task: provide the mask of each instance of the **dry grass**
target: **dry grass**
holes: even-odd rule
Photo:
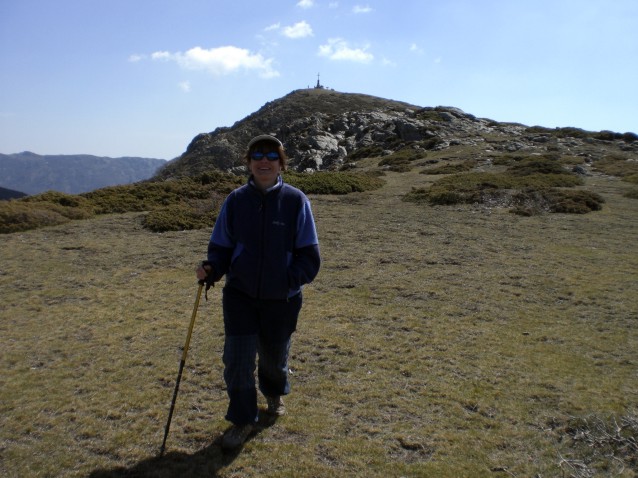
[[[221,368],[222,332],[219,289],[212,289],[199,312],[164,459],[157,458],[196,289],[192,269],[204,254],[209,233],[205,230],[154,234],[142,229],[140,214],[107,216],[34,231],[5,235],[0,260],[2,361],[5,365],[0,390],[0,475],[9,477],[82,476],[103,477],[148,476],[292,477],[557,476],[584,476],[634,476],[638,471],[626,456],[590,458],[568,425],[575,419],[635,420],[638,404],[638,253],[638,202],[622,195],[632,185],[605,177],[588,177],[586,187],[605,196],[604,210],[584,215],[557,214],[523,217],[485,206],[434,207],[402,202],[401,197],[413,187],[425,187],[436,178],[416,172],[389,175],[382,190],[313,199],[325,263],[317,281],[308,288],[291,359],[293,392],[286,402],[290,414],[273,423],[266,421],[239,453],[224,456],[219,447],[226,401]]]

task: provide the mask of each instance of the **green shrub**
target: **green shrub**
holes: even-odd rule
[[[436,137],[434,137],[418,142],[418,145],[427,150],[432,150],[436,148],[437,146],[443,142],[440,138]]]
[[[416,160],[425,158],[428,154],[423,151],[407,147],[385,157],[379,162],[379,166],[387,166],[391,171],[400,172],[408,172],[411,168],[410,163]]]
[[[48,191],[43,193],[24,197],[19,200],[26,203],[48,203],[68,208],[85,210],[87,214],[93,214],[93,206],[91,202],[82,196],[55,191]]]
[[[431,110],[422,110],[417,113],[416,117],[420,120],[425,121],[444,122],[448,121],[439,111]]]
[[[600,211],[604,202],[604,198],[598,194],[589,191],[577,190],[559,190],[553,189],[546,192],[549,199],[551,212],[561,213],[584,214],[593,211]]]
[[[579,128],[569,127],[565,127],[552,129],[539,126],[534,126],[526,128],[526,133],[531,134],[549,134],[555,137],[562,138],[569,137],[573,138],[586,139],[588,138],[606,141],[619,140],[623,140],[626,142],[638,141],[638,135],[632,132],[620,133],[606,130],[595,132],[587,131]]]
[[[208,228],[212,228],[218,215],[222,203],[224,198],[220,195],[214,197],[209,200],[200,200],[188,202],[183,202],[155,209],[149,212],[144,218],[142,222],[144,227],[154,232],[176,231]]]
[[[552,159],[545,157],[533,157],[531,158],[527,158],[517,162],[508,167],[507,172],[512,175],[517,176],[527,176],[539,174],[570,175],[572,174],[563,168],[557,158]]]
[[[583,214],[593,211],[601,210],[604,202],[604,198],[596,193],[581,190],[565,189],[550,189],[542,190],[526,189],[516,193],[512,198],[514,206],[511,211],[516,214],[527,216],[535,215],[543,212]]]
[[[220,172],[211,171],[192,177],[186,177],[161,181],[147,181],[133,184],[109,187],[78,195],[70,195],[53,191],[13,201],[0,201],[0,233],[14,232],[63,223],[73,219],[85,219],[97,214],[102,214],[149,211],[143,221],[144,227],[154,231],[185,230],[212,226],[224,197],[231,191],[246,182],[245,178]],[[286,180],[307,193],[322,194],[344,194],[376,189],[382,186],[384,181],[377,175],[341,172],[321,172],[310,175],[291,172],[285,174]]]
[[[634,174],[632,174],[622,177],[623,181],[628,182],[634,184],[638,184],[638,173]]]
[[[83,208],[75,207],[67,207],[53,203],[41,201],[29,201],[16,200],[12,201],[0,201],[0,233],[10,233],[24,231],[37,228],[62,224],[77,219],[85,219],[92,216],[92,213]]]
[[[632,161],[627,157],[621,154],[613,154],[596,161],[593,164],[593,168],[598,171],[608,175],[621,177],[623,178],[638,175],[638,161]]]
[[[421,174],[430,174],[434,175],[451,174],[459,173],[469,171],[478,165],[478,160],[467,160],[460,163],[450,164],[439,166],[435,168],[423,170]]]
[[[633,142],[638,141],[638,135],[635,133],[631,132],[627,132],[622,135],[622,138],[625,142],[629,143]]]
[[[555,189],[580,185],[584,180],[565,170],[559,165],[547,159],[531,159],[516,163],[503,173],[489,173],[481,172],[453,174],[437,181],[428,189],[414,189],[403,197],[405,201],[443,205],[482,203],[488,203],[514,206],[512,212],[525,215],[537,214],[544,211],[582,213],[601,209],[604,199],[598,195],[584,191]]]
[[[624,194],[623,196],[629,198],[634,199],[638,199],[638,189],[632,189]]]
[[[206,172],[194,177],[186,177],[161,181],[149,181],[126,185],[108,187],[82,194],[94,204],[98,214],[131,212],[136,211],[149,211],[161,207],[172,205],[192,199],[207,199],[213,191],[227,193],[245,182],[244,178],[220,172]]]
[[[458,202],[469,203],[476,202],[481,192],[488,190],[533,188],[538,189],[547,189],[557,187],[572,187],[582,184],[582,179],[572,174],[535,174],[523,175],[501,174],[481,172],[465,173],[451,175],[436,181],[430,188],[430,197],[432,202],[436,204],[449,204],[452,197],[459,198]]]
[[[605,130],[594,134],[593,137],[600,140],[607,141],[612,141],[616,139],[622,139],[622,135],[619,133],[615,133],[611,131]]]
[[[358,149],[347,155],[347,159],[351,161],[355,161],[361,159],[372,157],[378,157],[383,155],[383,150],[380,146],[376,145],[369,145],[371,146],[366,146]]]
[[[318,172],[310,174],[297,173],[289,171],[283,175],[286,182],[300,189],[307,194],[346,194],[354,192],[361,192],[380,188],[385,183],[382,179],[376,176],[362,173],[348,172]]]

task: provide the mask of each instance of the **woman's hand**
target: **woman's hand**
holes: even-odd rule
[[[200,281],[204,281],[207,277],[212,271],[212,267],[209,265],[199,264],[195,270],[197,279]]]

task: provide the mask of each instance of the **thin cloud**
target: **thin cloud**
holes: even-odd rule
[[[142,61],[146,57],[143,55],[133,54],[129,56],[128,60],[129,62],[134,63]]]
[[[300,0],[297,4],[298,7],[306,9],[310,8],[314,6],[314,0]]]
[[[278,30],[281,26],[281,24],[279,23],[275,23],[265,28],[264,31],[271,31]]]
[[[191,91],[191,85],[189,81],[182,81],[184,82],[180,82],[179,85],[178,85],[183,92],[187,93]]]
[[[363,6],[359,5],[355,5],[352,10],[353,13],[358,14],[363,14],[372,12],[374,10],[369,6],[367,5]]]
[[[368,47],[360,48],[351,48],[345,40],[338,38],[328,39],[328,43],[320,46],[318,53],[319,56],[323,56],[336,61],[351,61],[361,63],[370,63],[374,58],[372,54],[366,51]]]
[[[264,58],[261,54],[253,54],[248,50],[232,46],[225,46],[216,48],[206,49],[195,47],[183,53],[178,51],[174,53],[163,51],[154,52],[150,57],[155,61],[174,61],[182,68],[188,70],[204,70],[216,76],[224,76],[241,70],[256,71],[262,78],[270,78],[279,76],[279,72],[273,69],[272,64],[273,60]]]
[[[312,36],[313,32],[311,27],[306,21],[301,21],[291,26],[283,27],[283,35],[289,38],[294,39],[302,38]]]
[[[382,62],[382,65],[388,67],[397,67],[397,63],[389,59],[384,57],[381,62]]]
[[[423,51],[416,43],[412,43],[410,46],[409,50],[414,53],[421,54],[423,53]]]

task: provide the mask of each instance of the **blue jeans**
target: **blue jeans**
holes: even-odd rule
[[[292,333],[296,330],[297,320],[302,304],[301,293],[287,300],[260,300],[254,299],[233,288],[226,287],[223,291],[223,309],[225,333],[223,360],[225,366],[224,377],[230,404],[225,418],[237,426],[256,422],[258,413],[255,374],[256,367],[259,380],[259,389],[265,396],[280,396],[290,393],[290,384],[288,378],[288,359]]]

